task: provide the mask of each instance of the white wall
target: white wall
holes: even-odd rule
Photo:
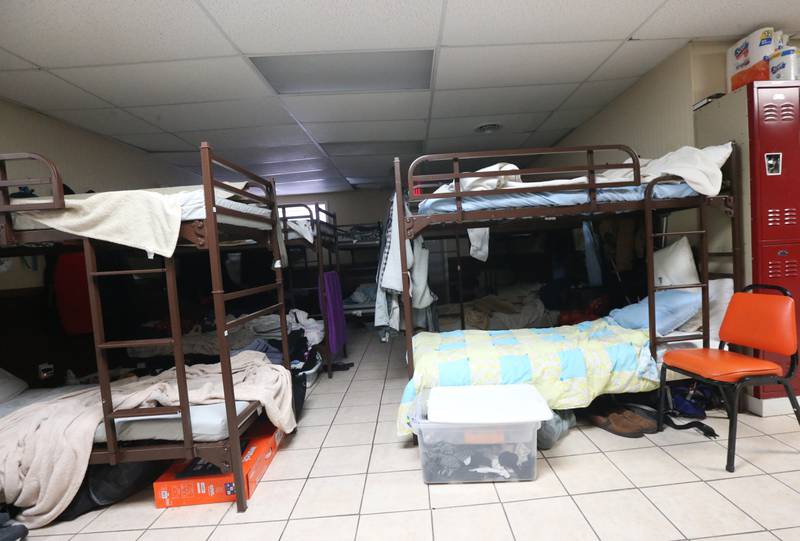
[[[60,171],[64,182],[78,192],[84,192],[89,189],[105,191],[196,183],[200,182],[199,177],[186,170],[172,166],[140,150],[105,136],[99,135],[12,103],[0,99],[0,153],[27,152],[39,153],[53,161]],[[10,167],[11,176],[24,171],[18,165]]]
[[[342,225],[376,222],[381,222],[385,219],[389,200],[395,191],[385,190],[353,190],[345,192],[337,192],[291,196],[278,196],[278,204],[325,202],[329,211],[335,212],[337,216],[337,224]]]

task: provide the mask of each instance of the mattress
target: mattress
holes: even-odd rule
[[[172,415],[115,419],[118,441],[162,440],[167,441],[182,441],[183,437],[180,416],[175,414]],[[200,442],[212,442],[226,439],[228,435],[225,408],[224,403],[189,406],[194,440]],[[12,399],[0,404],[0,418],[31,404],[57,398],[69,393],[95,387],[91,385],[74,385],[48,389],[29,389]],[[99,444],[106,441],[105,427],[101,423],[95,432],[94,441]],[[247,406],[247,401],[236,401],[237,414],[242,412]]]
[[[488,196],[472,195],[462,198],[462,207],[464,211],[472,211],[531,207],[554,207],[586,204],[590,202],[588,191],[583,189],[569,191],[501,194]],[[635,186],[601,188],[597,189],[597,201],[605,203],[643,200],[646,184]],[[659,199],[671,199],[698,196],[697,192],[684,182],[660,183],[654,188],[654,198]],[[445,198],[424,200],[419,207],[419,214],[438,214],[456,211],[455,199]],[[549,181],[555,183],[574,183],[575,179],[561,181]]]

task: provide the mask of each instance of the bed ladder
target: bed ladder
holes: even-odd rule
[[[188,460],[194,458],[194,445],[187,387],[175,263],[174,258],[163,258],[163,268],[156,268],[102,271],[98,270],[95,248],[90,239],[83,239],[83,245],[87,277],[87,282],[102,405],[107,449],[110,455],[109,463],[113,465],[118,464],[118,443],[115,419],[180,414],[182,424],[184,457]],[[99,282],[103,277],[139,275],[165,274],[170,326],[170,336],[162,338],[106,341]],[[175,364],[179,401],[179,405],[129,409],[114,409],[107,355],[109,350],[133,347],[151,347],[165,345],[172,346]]]

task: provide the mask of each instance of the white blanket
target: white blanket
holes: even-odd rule
[[[95,432],[103,417],[98,387],[92,388],[26,407],[4,417],[0,430],[0,494],[4,502],[24,509],[17,519],[30,528],[42,527],[54,520],[69,504],[79,489],[85,474]],[[292,406],[291,376],[285,368],[271,364],[262,353],[245,351],[232,358],[236,400],[259,401],[270,420],[283,431],[290,432],[296,427]],[[115,410],[158,405],[178,405],[179,401],[173,368],[155,377],[117,382],[112,387]],[[188,366],[186,370],[191,404],[208,404],[220,402],[224,399],[219,364]]]

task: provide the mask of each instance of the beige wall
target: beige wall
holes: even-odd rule
[[[78,192],[89,190],[102,191],[198,183],[200,178],[190,172],[170,165],[140,150],[105,136],[99,135],[12,103],[0,100],[0,153],[25,152],[36,152],[52,160],[60,170],[64,182]],[[14,167],[9,174],[28,174],[26,170]]]
[[[279,204],[325,202],[329,211],[336,212],[338,224],[343,225],[384,221],[386,216],[389,198],[394,192],[389,190],[353,190],[345,192],[337,192],[292,196],[279,196]]]

